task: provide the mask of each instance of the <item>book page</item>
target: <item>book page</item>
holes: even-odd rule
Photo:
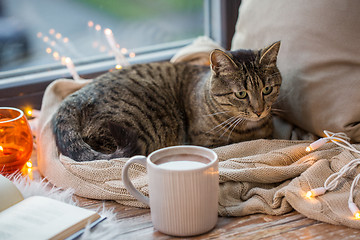
[[[96,212],[68,204],[49,198],[38,196],[34,196],[28,198],[13,206],[1,212],[0,213],[0,239],[49,239],[55,237],[54,239],[59,239],[69,236],[86,226],[87,223],[95,220],[100,217]]]
[[[22,195],[15,185],[8,179],[2,175],[0,173],[0,212],[9,207],[23,200],[24,199]]]

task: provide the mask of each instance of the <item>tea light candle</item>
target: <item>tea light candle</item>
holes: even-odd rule
[[[32,152],[33,146],[33,136],[30,129],[27,119],[22,111],[19,109],[8,107],[0,107],[0,171],[3,173],[12,173],[16,171],[21,169],[25,163],[29,160]]]

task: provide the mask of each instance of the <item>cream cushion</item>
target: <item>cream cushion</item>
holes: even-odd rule
[[[246,48],[251,49],[261,48],[281,39],[281,45],[278,57],[278,65],[283,77],[283,82],[279,100],[275,108],[280,109],[279,113],[281,117],[305,130],[320,136],[324,135],[322,130],[328,130],[336,132],[345,132],[353,141],[360,142],[360,1],[348,0],[291,0],[273,0],[269,1],[259,0],[243,0],[239,10],[239,16],[232,44],[232,49]]]

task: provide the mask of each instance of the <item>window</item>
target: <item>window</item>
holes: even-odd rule
[[[72,59],[79,74],[88,78],[113,68],[117,63],[113,49],[110,44],[105,29],[114,37],[118,51],[132,63],[167,60],[180,48],[188,44],[196,37],[202,35],[208,35],[224,45],[228,44],[225,29],[232,27],[227,23],[231,16],[237,15],[237,10],[240,0],[232,0],[227,1],[219,0],[155,0],[151,1],[143,0],[65,0],[59,1],[36,0],[32,1],[22,0],[0,0],[0,106],[11,106],[20,107],[24,105],[30,105],[39,108],[43,91],[53,79],[71,76],[64,63],[67,56]],[[2,36],[7,31],[7,39]]]
[[[56,1],[38,0],[34,1],[20,0],[2,0],[3,18],[4,22],[0,27],[10,32],[7,43],[3,40],[6,45],[1,48],[1,60],[0,71],[26,67],[31,67],[61,61],[61,57],[71,57],[75,62],[102,57],[108,57],[113,53],[104,33],[104,29],[111,29],[122,54],[133,56],[132,49],[192,38],[204,34],[203,27],[203,0],[156,0],[152,1],[142,0],[88,0]],[[7,48],[13,48],[13,53],[7,52]]]

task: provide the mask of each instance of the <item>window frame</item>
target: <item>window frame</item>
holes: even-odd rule
[[[71,78],[70,74],[65,67],[59,64],[50,64],[44,66],[34,67],[0,73],[0,106],[5,106],[23,108],[30,106],[36,109],[40,109],[43,95],[47,86],[56,79],[63,78]],[[209,37],[220,44],[224,49],[229,49],[231,45],[231,40],[234,33],[235,25],[238,14],[238,10],[241,0],[204,0],[204,35]],[[188,39],[179,41],[145,47],[136,49],[136,57],[128,59],[130,64],[134,64],[158,61],[168,61],[181,48],[191,43],[194,39]],[[111,57],[104,57],[100,59],[87,60],[85,63],[77,63],[76,68],[81,77],[85,79],[90,79],[102,73],[104,73],[115,66],[115,60]]]

